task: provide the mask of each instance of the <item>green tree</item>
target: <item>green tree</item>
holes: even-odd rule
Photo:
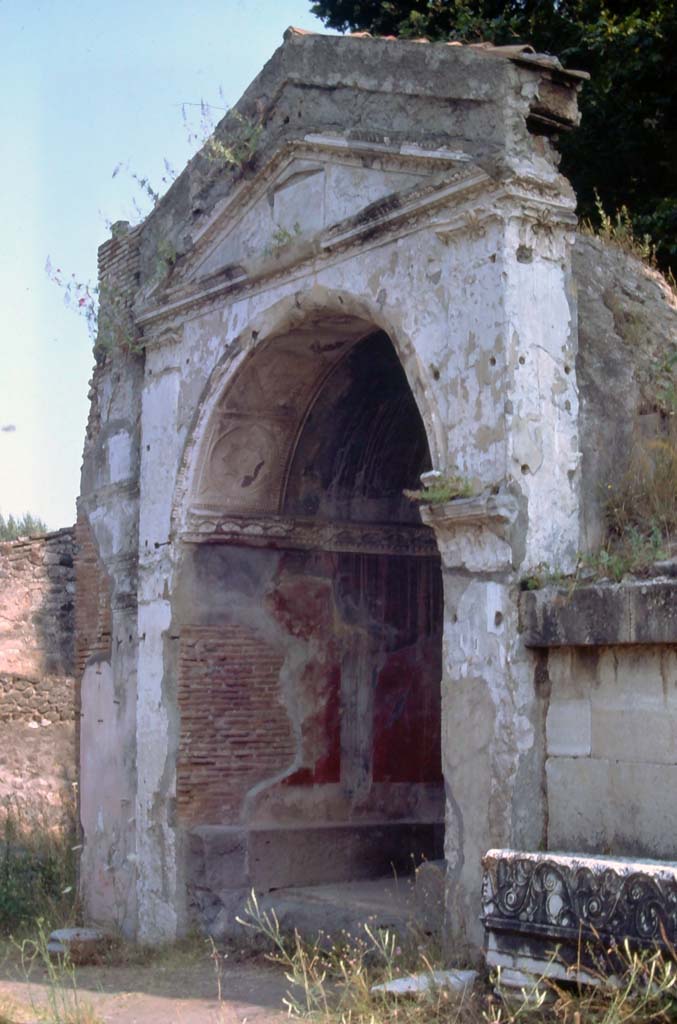
[[[484,39],[499,44],[530,42],[538,52],[557,54],[565,66],[590,72],[592,80],[584,86],[580,101],[582,126],[560,139],[562,170],[573,183],[578,199],[581,216],[595,218],[595,188],[607,212],[628,206],[636,234],[651,234],[660,264],[677,272],[677,3],[673,0],[443,0],[317,0],[310,9],[330,27],[342,30],[367,30],[374,34],[476,42]]]
[[[0,512],[0,541],[10,541],[18,538],[36,534],[41,534],[47,532],[47,526],[41,519],[27,512],[22,516],[16,518],[10,514],[6,519]]]

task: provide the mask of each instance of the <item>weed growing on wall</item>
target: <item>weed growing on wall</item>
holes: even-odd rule
[[[78,280],[74,273],[67,277],[59,267],[54,267],[49,258],[46,263],[46,271],[51,280],[63,290],[63,300],[66,307],[83,317],[96,354],[101,355],[116,349],[134,353],[142,350],[143,344],[134,333],[128,296],[122,291],[113,287]],[[168,259],[166,254],[157,259]]]
[[[279,225],[272,235],[269,244],[264,247],[263,254],[265,258],[273,258],[279,256],[282,251],[292,242],[301,235],[301,228],[299,223],[296,221],[291,231]]]
[[[223,139],[214,130],[210,135],[205,144],[205,152],[209,159],[223,166],[244,169],[251,163],[259,147],[264,125],[260,119],[253,119],[243,115],[239,111],[231,110],[230,114],[235,123],[235,128]]]
[[[143,350],[143,344],[134,331],[128,294],[121,290],[78,278],[73,272],[69,275],[47,258],[46,271],[49,277],[62,291],[65,306],[84,318],[97,356],[117,349],[134,353]],[[182,104],[182,118],[189,142],[199,148],[216,171],[223,169],[244,170],[250,166],[259,147],[263,129],[262,117],[252,118],[227,107],[216,107],[201,100],[199,104]],[[162,199],[162,191],[154,187],[148,176],[132,170],[127,163],[120,163],[112,170],[114,178],[124,170],[136,186],[141,201],[132,200],[139,220],[143,220]],[[158,243],[156,255],[155,280],[161,280],[169,274],[180,255],[171,241],[164,239]],[[161,184],[164,189],[170,187],[177,175],[169,161],[165,157]],[[219,132],[217,124],[225,113],[230,115],[230,128]],[[199,108],[199,123],[196,127],[187,113],[193,105]]]
[[[476,493],[472,483],[468,478],[456,473],[452,473],[436,480],[421,490],[404,490],[404,494],[408,499],[422,504],[437,505],[462,498],[470,498]]]

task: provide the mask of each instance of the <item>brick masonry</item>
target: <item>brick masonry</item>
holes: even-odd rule
[[[279,676],[283,654],[270,646],[255,631],[237,625],[217,627],[195,627],[183,629],[180,644],[180,664],[179,703],[182,724],[177,777],[177,796],[179,813],[183,824],[216,824],[235,823],[239,820],[244,798],[249,790],[258,783],[276,774],[294,760],[295,746],[290,720],[280,701]]]
[[[77,596],[75,608],[75,662],[78,678],[82,675],[89,659],[95,655],[110,659],[111,639],[111,584],[99,557],[90,526],[85,515],[79,510],[75,531],[77,550],[75,573]]]

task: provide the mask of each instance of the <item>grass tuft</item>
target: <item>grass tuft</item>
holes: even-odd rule
[[[73,923],[76,912],[76,867],[77,845],[75,828],[74,807],[70,808],[65,823],[59,827],[49,823],[48,815],[34,805],[29,809],[20,806],[9,798],[0,805],[0,935],[17,934],[30,929],[39,918],[53,926]]]
[[[459,474],[453,473],[434,481],[428,486],[420,490],[404,490],[404,494],[409,500],[428,505],[438,505],[462,498],[470,498],[476,493],[471,480]]]

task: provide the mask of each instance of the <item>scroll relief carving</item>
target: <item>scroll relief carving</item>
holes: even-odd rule
[[[192,510],[182,540],[193,543],[228,543],[241,545],[274,547],[284,549],[320,550],[334,552],[356,552],[424,557],[436,557],[438,552],[433,531],[425,527],[402,525],[392,525],[306,520],[275,515],[255,516],[215,516],[201,510]]]
[[[677,865],[627,862],[621,860],[539,855],[526,856],[512,855],[501,857],[499,851],[492,851],[486,856],[483,892],[483,917],[487,928],[493,932],[514,931],[576,941],[580,933],[585,937],[622,941],[627,938],[639,945],[677,942]]]

